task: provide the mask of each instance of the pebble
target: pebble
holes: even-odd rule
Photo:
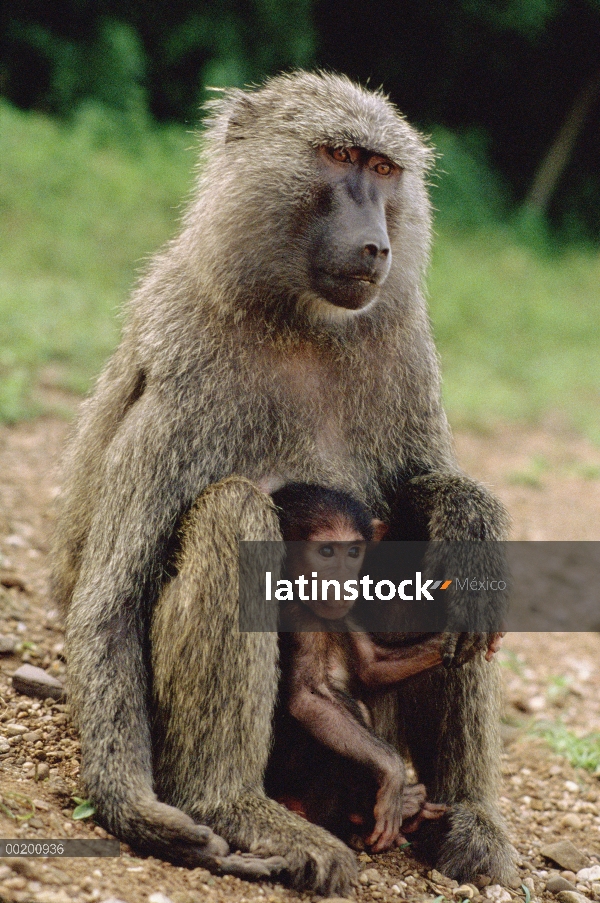
[[[499,884],[493,884],[486,887],[484,891],[484,896],[488,899],[494,901],[494,903],[512,903],[512,898],[509,892]]]
[[[0,655],[9,655],[13,653],[16,647],[16,641],[14,637],[8,636],[0,636]]]
[[[557,863],[563,869],[577,872],[588,865],[588,859],[575,846],[571,841],[565,840],[544,846],[540,850],[541,855]],[[575,901],[570,901],[570,903],[575,903]]]
[[[4,737],[0,737],[0,755],[5,755],[11,751],[11,746],[8,741]]]
[[[125,902],[120,899],[115,897],[109,897],[99,902],[102,903],[123,903]],[[159,895],[162,896],[164,895]],[[167,899],[169,898],[164,898]]]
[[[588,903],[588,898],[582,894],[574,891],[569,891],[565,890],[558,893],[557,897],[560,903]]]
[[[476,876],[476,878],[473,883],[480,890],[490,885],[492,882],[490,877],[482,874]]]
[[[562,827],[578,830],[582,827],[582,822],[581,818],[577,815],[573,813],[569,813],[561,818],[560,823]]]
[[[562,891],[575,891],[576,889],[572,883],[563,877],[554,875],[546,883],[546,890],[551,893],[556,894]]]
[[[467,899],[472,900],[477,893],[477,889],[472,886],[468,885],[462,885],[458,887],[453,889],[452,892],[453,896],[457,897],[462,900],[466,898]]]
[[[592,895],[594,900],[600,901],[600,883],[592,883],[591,888]]]
[[[28,728],[24,725],[16,724],[7,724],[4,728],[4,732],[8,738],[9,737],[21,736],[28,732]]]
[[[576,880],[576,876],[574,872],[569,870],[564,870],[560,873],[561,877],[562,877],[571,882],[575,882]]]
[[[576,876],[578,881],[588,882],[600,880],[600,865],[596,865],[589,868],[585,868],[580,870]]]
[[[437,870],[434,869],[429,872],[428,877],[436,884],[449,887],[451,886],[451,880]],[[489,879],[487,883],[490,883]]]
[[[383,880],[381,875],[377,869],[373,868],[369,868],[360,873],[359,878],[359,882],[364,885],[376,884],[380,884]]]
[[[171,899],[164,894],[160,892],[155,892],[148,897],[148,903],[172,903]]]
[[[319,898],[319,903],[356,903],[348,898],[338,897],[331,897],[327,898]]]
[[[48,763],[44,762],[38,763],[37,776],[38,781],[45,780],[49,775],[50,770]]]
[[[14,674],[12,680],[13,686],[16,691],[24,695],[40,698],[62,699],[65,695],[64,688],[60,681],[50,675],[42,669],[28,664],[24,664]]]

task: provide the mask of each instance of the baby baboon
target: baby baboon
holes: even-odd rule
[[[323,893],[343,893],[357,871],[353,855],[340,841],[265,797],[263,786],[278,679],[277,636],[238,632],[237,541],[279,538],[276,516],[269,497],[247,484],[278,477],[344,489],[366,501],[384,521],[400,495],[433,539],[490,540],[505,537],[506,515],[489,492],[460,473],[441,403],[438,366],[422,290],[430,243],[430,214],[425,177],[434,155],[383,94],[364,90],[343,77],[299,72],[274,78],[256,91],[229,90],[213,105],[204,136],[199,180],[180,233],[152,262],[131,301],[122,341],[86,405],[66,458],[56,541],[53,591],[65,608],[70,688],[82,744],[82,776],[103,826],[133,846],[178,862],[264,874],[282,868],[282,859],[261,863],[257,857],[283,857],[291,883]],[[393,716],[375,718],[376,732],[404,743],[432,800],[453,804],[448,818],[432,840],[431,853],[438,868],[461,880],[482,872],[500,881],[512,872],[512,853],[497,811],[499,687],[496,669],[484,662],[485,634],[461,644],[462,668],[431,670],[404,683]],[[219,833],[234,848],[253,852],[250,860],[225,859],[227,845],[202,824]],[[151,612],[159,599],[162,612],[150,632]]]
[[[302,774],[299,762],[310,758],[297,752],[303,738],[293,729],[293,737],[280,738],[270,762],[268,787],[284,805],[343,836],[357,823],[372,825],[364,841],[377,853],[406,842],[399,829],[414,830],[422,820],[440,817],[447,807],[426,803],[424,785],[405,785],[405,765],[397,750],[373,733],[369,710],[361,699],[365,689],[372,694],[442,662],[443,637],[430,637],[418,645],[381,649],[348,617],[354,605],[350,592],[336,593],[335,583],[346,590],[357,582],[368,542],[380,539],[385,529],[383,522],[371,518],[366,508],[349,494],[311,484],[291,483],[273,494],[287,548],[286,577],[291,585],[307,575],[305,590],[315,578],[319,587],[324,579],[330,582],[316,600],[300,588],[294,599],[283,606],[281,617],[292,637],[283,637],[282,667],[285,705],[291,716],[317,740],[345,760],[344,780],[339,781],[339,767],[317,776],[317,784],[325,789],[325,801],[315,793],[314,774],[323,767],[322,757],[313,757],[307,773]],[[338,787],[349,784],[347,762],[364,766],[376,783],[376,801],[371,794],[367,813],[357,811],[373,781],[364,782],[362,771],[354,777],[352,792],[342,794],[343,811],[336,811],[328,781]],[[286,795],[286,785],[300,788],[301,798]]]

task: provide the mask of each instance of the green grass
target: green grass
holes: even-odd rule
[[[599,253],[575,248],[554,253],[554,257],[517,242],[516,235],[509,228],[487,228],[473,235],[441,232],[435,245],[430,286],[430,303],[435,335],[442,358],[445,402],[453,424],[481,427],[500,420],[540,421],[549,415],[558,415],[563,421],[600,441],[599,405],[600,401],[600,263]]]
[[[99,110],[87,109],[70,126],[0,104],[0,419],[12,421],[35,414],[50,402],[40,387],[86,392],[119,337],[119,312],[142,262],[174,232],[181,207],[191,185],[195,139],[182,129],[152,130],[125,126]],[[600,440],[597,412],[600,399],[600,258],[591,251],[575,248],[552,255],[519,238],[518,230],[484,223],[467,231],[459,229],[460,216],[441,210],[429,285],[432,319],[443,366],[445,402],[454,425],[483,428],[503,420],[539,421],[550,414]]]
[[[594,732],[579,738],[560,723],[554,724],[541,724],[536,726],[535,732],[543,737],[554,751],[568,759],[574,767],[579,767],[600,775],[600,733]]]
[[[37,413],[42,406],[34,391],[38,384],[85,393],[118,339],[120,324],[118,313],[143,260],[173,232],[181,203],[190,187],[194,138],[180,129],[132,136],[127,147],[124,137],[105,114],[90,110],[70,127],[37,114],[25,114],[0,102],[0,412],[0,419],[12,421]]]

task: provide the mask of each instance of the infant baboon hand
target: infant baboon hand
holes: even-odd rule
[[[446,805],[432,803],[426,800],[426,790],[424,785],[420,784],[408,785],[404,788],[402,812],[403,819],[402,824],[402,834],[414,833],[424,821],[440,819],[448,809]]]
[[[378,790],[374,810],[375,827],[365,842],[375,852],[382,852],[392,849],[405,841],[401,831],[403,815],[404,791],[403,784],[391,778],[384,780]],[[411,810],[414,806],[413,796],[411,796]],[[423,786],[423,801],[425,798],[425,790]]]

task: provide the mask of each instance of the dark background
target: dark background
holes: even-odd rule
[[[84,103],[97,102],[132,116],[196,124],[207,85],[249,84],[285,68],[320,66],[342,71],[374,86],[382,85],[411,121],[434,133],[441,127],[451,130],[467,151],[487,166],[495,186],[498,212],[506,214],[524,206],[549,220],[555,233],[573,239],[600,238],[600,0],[429,0],[331,3],[324,0],[133,0],[3,0],[1,25],[0,93],[17,106],[69,117]]]

